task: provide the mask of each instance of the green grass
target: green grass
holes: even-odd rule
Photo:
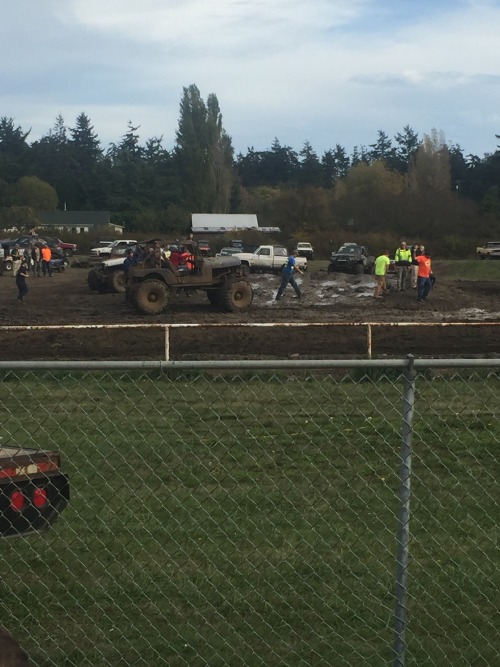
[[[16,633],[38,666],[210,665],[391,665],[400,437],[401,385],[397,378],[344,376],[281,374],[233,376],[133,374],[26,374],[18,380],[11,372],[0,385],[3,441],[59,448],[71,480],[71,503],[48,534],[0,543],[2,623]],[[500,539],[498,502],[500,426],[498,405],[499,379],[470,373],[466,376],[436,376],[420,380],[416,413],[407,636],[409,665],[493,665],[500,651],[498,546]]]
[[[443,276],[450,280],[489,281],[496,281],[500,280],[500,260],[480,260],[476,258],[468,260],[433,260],[433,269],[437,276]]]

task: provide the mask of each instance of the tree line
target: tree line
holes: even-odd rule
[[[485,240],[497,233],[500,216],[500,146],[484,156],[466,155],[459,145],[448,145],[443,134],[434,129],[421,137],[408,124],[392,139],[381,129],[373,144],[355,147],[350,154],[339,143],[319,156],[307,140],[298,152],[275,138],[268,150],[257,151],[252,147],[235,155],[231,139],[223,126],[222,115],[216,95],[211,93],[205,102],[194,84],[183,89],[173,150],[165,149],[162,136],[139,143],[138,127],[130,121],[120,141],[103,148],[91,120],[83,111],[69,128],[60,114],[51,129],[40,140],[29,142],[29,134],[11,118],[0,117],[0,227],[29,227],[36,223],[35,209],[111,210],[113,223],[124,224],[129,232],[177,232],[188,228],[191,212],[226,213],[257,213],[260,225],[281,227],[283,240],[311,239],[326,247],[350,239],[370,238],[379,247],[402,236],[439,243],[450,254],[464,251],[471,239]]]

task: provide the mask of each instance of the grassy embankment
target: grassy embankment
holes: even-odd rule
[[[401,382],[357,382],[350,376],[247,375],[243,378],[194,376],[173,379],[144,374],[26,375],[22,383],[8,374],[0,385],[3,441],[59,448],[71,480],[71,504],[46,535],[0,542],[2,623],[19,637],[39,667],[125,665],[255,666],[260,665],[391,665],[400,431]],[[500,651],[500,571],[498,567],[499,513],[499,379],[469,376],[418,381],[412,509],[408,646],[409,665],[494,665]]]

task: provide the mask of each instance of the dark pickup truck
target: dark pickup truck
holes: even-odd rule
[[[69,481],[67,476],[61,472],[60,454],[56,451],[31,449],[13,446],[0,446],[0,537],[19,536],[48,529],[69,502]]]
[[[346,243],[340,247],[338,251],[331,254],[330,261],[328,268],[328,273],[340,272],[351,273],[358,275],[366,273],[367,274],[371,273],[374,264],[375,258],[368,254],[368,249],[364,246],[352,243]]]

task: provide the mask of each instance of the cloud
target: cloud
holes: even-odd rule
[[[422,133],[434,127],[453,132],[453,140],[470,142],[470,152],[494,148],[499,129],[495,114],[500,107],[498,26],[500,22],[500,2],[492,0],[421,0],[417,3],[388,0],[117,0],[18,0],[3,7],[0,29],[0,58],[10,66],[0,69],[0,114],[14,117],[17,122],[43,135],[61,112],[70,126],[81,110],[88,114],[104,144],[119,141],[129,120],[141,126],[141,139],[164,134],[167,145],[174,142],[182,88],[195,82],[205,99],[210,92],[218,96],[225,127],[238,151],[252,145],[259,149],[269,147],[274,137],[298,150],[307,139],[319,153],[339,143],[349,149],[355,144],[374,143],[379,128],[391,135],[409,124]]]
[[[451,71],[447,72],[422,72],[414,70],[405,70],[399,73],[381,73],[361,74],[350,77],[352,82],[376,86],[399,87],[418,87],[423,88],[428,87],[435,88],[440,90],[452,88],[475,86],[496,86],[500,85],[500,75],[486,74],[479,73],[475,74],[470,74],[462,72]]]

